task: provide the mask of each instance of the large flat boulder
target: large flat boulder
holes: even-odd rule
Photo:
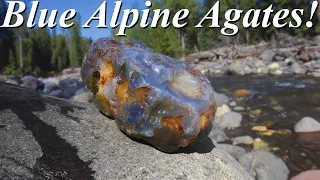
[[[224,150],[218,147],[209,139],[191,148],[183,149],[176,153],[164,153],[146,144],[131,139],[118,130],[115,122],[102,115],[92,104],[69,101],[48,96],[18,86],[0,83],[0,169],[0,179],[209,179],[213,180],[227,179],[248,180],[252,178],[246,170]]]

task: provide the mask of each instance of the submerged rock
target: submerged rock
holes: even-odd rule
[[[228,129],[233,129],[239,127],[241,124],[242,119],[242,115],[238,113],[234,112],[228,112],[217,118],[216,119],[214,123],[220,128],[223,129],[227,128]]]
[[[144,45],[134,41],[118,41],[107,38],[95,41],[91,46],[85,62],[82,67],[81,75],[85,84],[94,94],[94,103],[103,113],[116,119],[117,124],[121,131],[132,137],[144,139],[161,150],[169,152],[175,151],[180,147],[184,147],[191,145],[207,136],[211,130],[213,114],[216,108],[214,100],[214,92],[208,79],[198,71],[191,68],[188,64],[157,53],[153,53],[149,48]]]

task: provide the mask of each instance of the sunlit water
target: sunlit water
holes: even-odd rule
[[[251,130],[252,126],[259,125],[269,125],[269,129],[275,130],[288,129],[293,131],[294,124],[304,117],[308,116],[320,121],[320,78],[288,76],[208,76],[215,90],[225,94],[233,99],[237,102],[237,106],[241,106],[247,109],[239,113],[243,115],[242,127],[234,130],[226,131],[229,138],[245,135],[249,135],[254,138],[258,137],[269,143],[271,152],[282,158],[286,163],[290,171],[290,177],[302,171],[320,168],[320,133],[316,133],[284,135],[263,136]],[[247,89],[252,92],[247,98],[240,98],[232,97],[233,92],[238,89]],[[252,112],[257,110],[262,112],[254,116]],[[252,149],[252,146],[243,146],[249,151]]]

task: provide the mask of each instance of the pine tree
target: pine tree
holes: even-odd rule
[[[74,66],[78,66],[82,64],[83,56],[83,55],[81,52],[81,41],[80,24],[80,18],[78,15],[78,18],[74,20],[74,26],[71,28],[69,30],[71,41],[70,61],[71,64],[70,65],[74,67]]]

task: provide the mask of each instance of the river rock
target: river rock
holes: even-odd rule
[[[227,137],[224,131],[214,126],[212,130],[208,136],[210,138],[214,141],[217,142],[222,142],[226,141]]]
[[[225,105],[221,105],[223,106],[217,108],[215,115],[215,117],[219,117],[226,113],[231,111],[229,107],[228,106],[224,104]]]
[[[244,65],[240,63],[235,62],[235,63],[230,64],[227,69],[228,69],[229,74],[231,74],[244,75],[245,73],[245,65]]]
[[[304,74],[308,71],[302,67],[301,66],[301,65],[297,63],[293,63],[291,67],[292,67],[294,73],[297,74]]]
[[[285,163],[278,157],[268,152],[264,151],[257,151],[246,154],[239,158],[239,162],[246,168],[251,175],[255,176],[257,180],[287,180],[288,178],[289,171]]]
[[[214,96],[214,92],[209,80],[200,72],[194,69],[184,61],[177,60],[161,54],[152,52],[151,49],[140,43],[135,41],[119,41],[108,38],[102,38],[93,42],[89,49],[87,57],[83,64],[81,74],[87,88],[91,90],[94,95],[94,103],[100,111],[110,116],[114,117],[120,130],[124,132],[131,137],[142,139],[152,144],[163,151],[170,152],[178,150],[181,147],[185,147],[193,144],[197,141],[200,141],[210,133],[216,107]]]
[[[262,61],[263,60],[265,62],[269,62],[273,61],[274,58],[276,54],[275,51],[271,50],[267,50],[265,51],[261,54]]]
[[[56,83],[54,82],[48,82],[44,84],[46,85],[45,86],[43,92],[47,94],[49,94],[53,91],[58,90],[60,89]]]
[[[82,103],[55,98],[22,87],[0,83],[0,165],[0,179],[95,179],[99,180],[108,179],[202,179],[218,180],[222,179],[253,180],[246,170],[233,158],[221,148],[215,146],[210,139],[196,145],[192,148],[173,154],[164,153],[151,146],[133,140],[119,131],[115,122],[102,115],[94,105],[89,103]]]
[[[41,90],[45,87],[44,86],[43,82],[39,81],[38,79],[33,76],[29,75],[26,76],[25,75],[22,79],[22,83],[21,86],[34,90]]]
[[[246,150],[244,148],[237,146],[226,144],[218,144],[218,147],[223,149],[230,154],[233,158],[238,159],[241,157],[246,154]]]
[[[215,102],[216,102],[216,106],[219,107],[225,104],[228,104],[229,100],[229,97],[228,97],[224,94],[216,92],[214,92]]]
[[[320,123],[316,120],[310,117],[306,117],[302,119],[297,123],[296,123],[294,127],[294,131],[298,133],[311,132],[313,132],[320,131]]]
[[[59,81],[59,87],[64,91],[68,93],[68,97],[65,97],[69,99],[70,98],[73,96],[74,96],[78,89],[82,88],[84,84],[80,83],[79,75],[77,78],[69,78],[63,79]]]
[[[272,71],[276,70],[280,67],[279,63],[275,63],[277,62],[270,64],[268,67],[270,71]]]
[[[235,111],[244,111],[245,109],[245,108],[241,106],[237,106],[232,109]]]
[[[233,145],[235,145],[244,144],[249,145],[253,144],[254,141],[252,137],[248,136],[243,136],[239,137],[233,138]]]
[[[214,123],[216,125],[220,128],[225,129],[225,128],[232,129],[239,127],[242,120],[242,115],[238,113],[234,112],[228,112],[217,118],[216,119]]]

